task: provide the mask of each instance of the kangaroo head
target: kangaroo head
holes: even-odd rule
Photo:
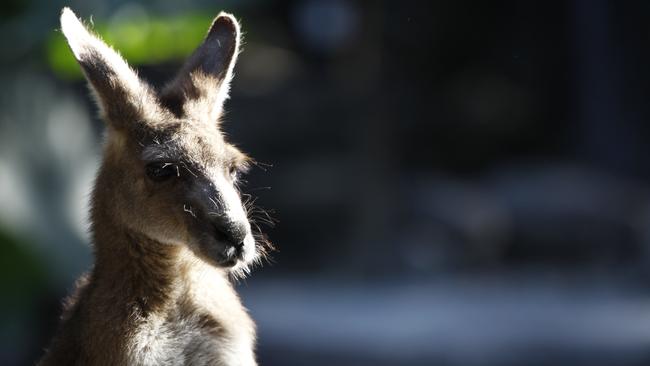
[[[188,59],[176,77],[162,91],[157,91],[144,82],[114,50],[88,31],[71,10],[65,8],[61,16],[62,30],[94,93],[107,127],[104,156],[93,194],[93,211],[100,210],[105,213],[102,219],[159,242],[171,245],[187,245],[197,256],[216,266],[241,268],[256,259],[258,251],[245,208],[236,187],[238,175],[247,169],[248,158],[225,140],[219,126],[223,104],[228,96],[229,85],[240,46],[240,28],[233,15],[222,13],[215,18],[203,42]]]

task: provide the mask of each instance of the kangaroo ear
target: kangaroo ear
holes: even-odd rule
[[[203,42],[188,59],[176,77],[165,89],[162,94],[162,103],[178,116],[183,114],[193,119],[204,120],[208,118],[210,122],[216,122],[221,112],[224,101],[228,98],[229,87],[240,46],[240,27],[236,19],[232,15],[222,12],[214,20]]]
[[[155,107],[155,98],[146,83],[142,82],[136,74],[119,54],[97,37],[89,32],[70,9],[66,7],[61,11],[61,28],[76,59],[80,65],[96,96],[104,116],[108,122],[120,128],[147,118],[146,109]]]

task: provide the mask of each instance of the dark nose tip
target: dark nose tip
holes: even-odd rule
[[[247,232],[245,224],[241,223],[234,222],[230,220],[218,220],[213,223],[218,233],[223,237],[222,239],[227,241],[238,249],[242,248],[244,244],[244,240],[247,234]]]

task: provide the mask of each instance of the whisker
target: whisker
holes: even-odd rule
[[[195,213],[193,211],[191,206],[184,204],[183,207],[184,212],[186,212],[193,216],[196,220],[197,217]]]

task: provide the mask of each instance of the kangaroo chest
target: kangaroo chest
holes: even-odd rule
[[[133,364],[144,365],[234,365],[249,366],[256,365],[253,352],[255,337],[255,332],[253,323],[228,281],[217,271],[209,267],[195,268],[186,274],[184,290],[179,293],[174,305],[162,313],[152,315],[140,322],[130,345],[130,358]]]

